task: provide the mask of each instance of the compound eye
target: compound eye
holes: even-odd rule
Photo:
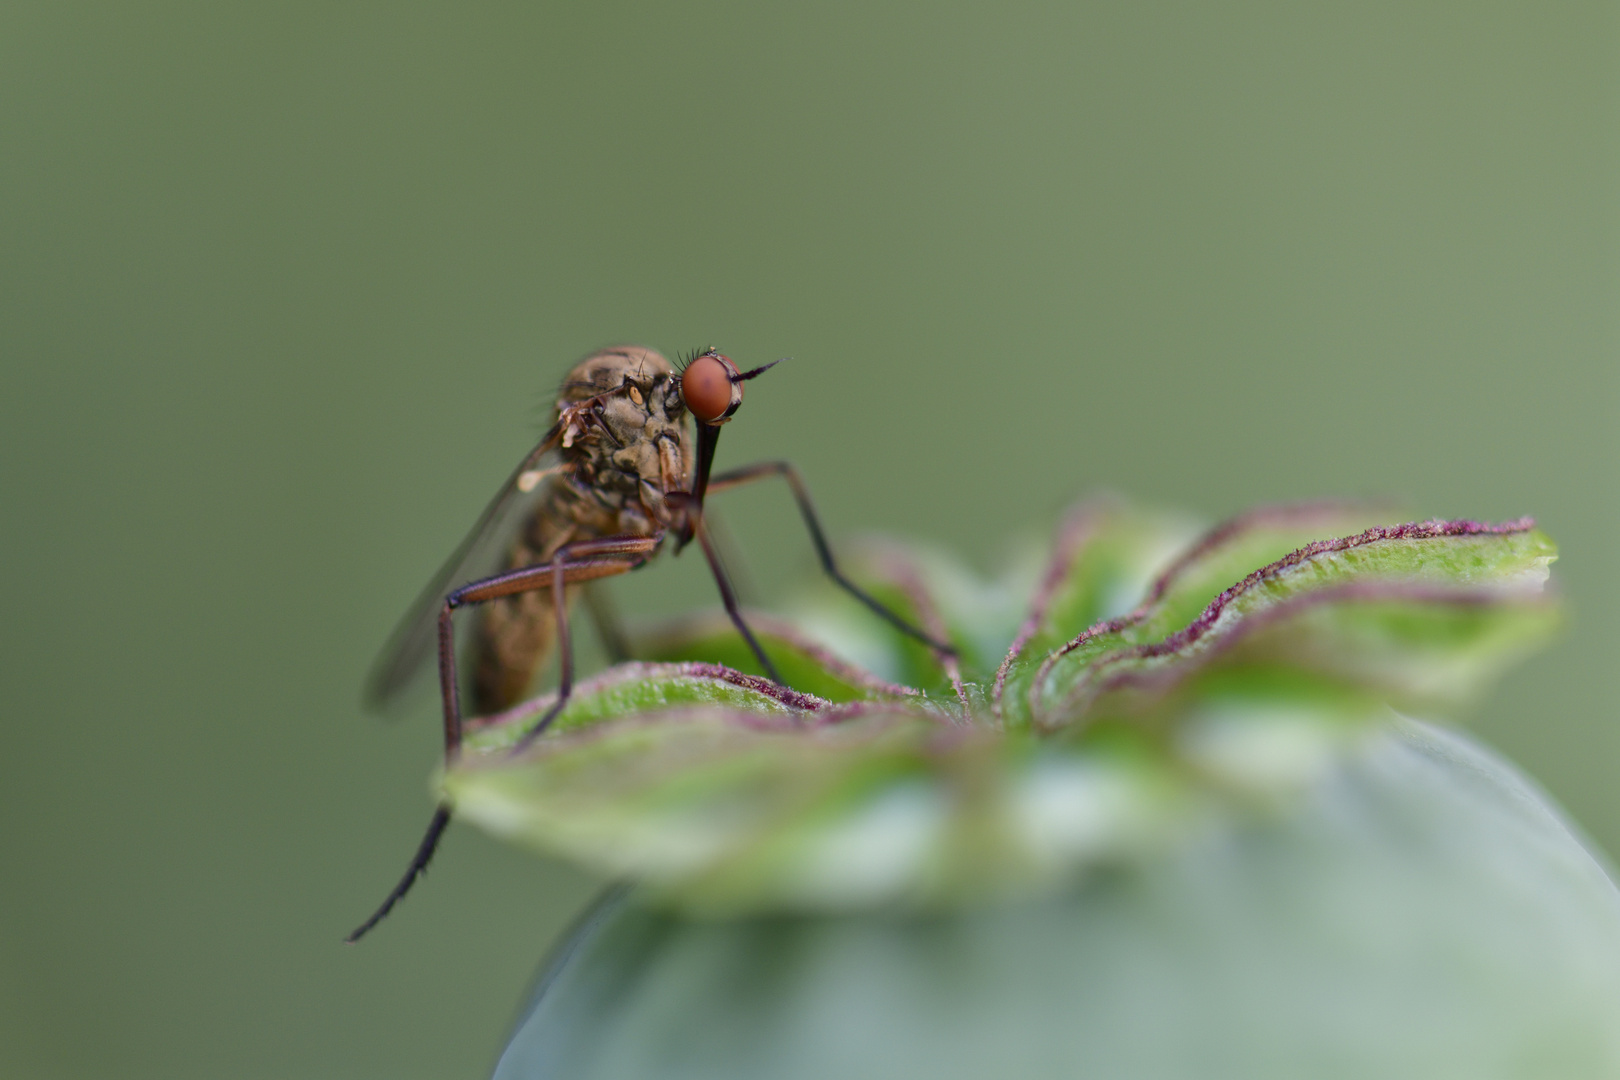
[[[696,357],[685,369],[681,377],[682,398],[696,419],[710,425],[723,423],[741,402],[743,388],[740,382],[732,381],[737,373],[735,366],[725,357],[711,353]]]

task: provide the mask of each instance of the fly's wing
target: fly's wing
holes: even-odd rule
[[[368,673],[363,700],[368,709],[379,710],[396,701],[436,650],[437,618],[447,592],[490,571],[509,540],[514,527],[523,519],[520,511],[534,505],[545,485],[534,482],[543,458],[557,447],[561,434],[561,425],[554,426],[534,449],[517,466],[460,543],[400,620]]]

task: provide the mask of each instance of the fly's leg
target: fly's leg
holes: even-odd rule
[[[447,761],[452,760],[461,743],[461,722],[452,617],[456,609],[522,593],[550,589],[560,601],[553,604],[557,622],[560,667],[558,699],[513,749],[522,749],[542,733],[565,704],[572,691],[573,664],[566,607],[560,600],[564,586],[624,573],[639,567],[658,547],[663,534],[648,536],[618,536],[572,542],[558,549],[550,562],[516,569],[463,586],[448,595],[440,614],[439,641],[441,692],[444,706]]]
[[[528,746],[549,726],[571,696],[573,669],[566,605],[561,602],[564,586],[622,573],[638,568],[656,549],[663,536],[659,535],[611,537],[570,543],[557,551],[550,562],[514,570],[462,586],[446,596],[438,617],[438,650],[446,765],[453,763],[459,752],[463,735],[454,644],[453,613],[460,608],[519,593],[549,589],[557,599],[553,606],[557,614],[560,672],[557,700],[514,746],[514,753]],[[425,870],[451,817],[450,805],[441,803],[403,877],[375,912],[344,940],[353,944],[384,919]]]
[[[957,650],[947,642],[939,641],[898,615],[844,576],[838,567],[821,526],[806,486],[796,469],[786,461],[757,463],[711,477],[707,490],[712,493],[774,476],[781,476],[789,486],[805,523],[823,570],[835,583],[901,632],[948,656],[954,656]]]
[[[719,558],[701,512],[694,515],[693,523],[695,531],[720,593],[723,605],[732,623],[749,646],[768,678],[782,687],[787,685],[742,617],[736,594],[725,568]]]

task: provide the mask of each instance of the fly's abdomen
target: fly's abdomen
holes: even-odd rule
[[[550,656],[556,637],[556,617],[550,590],[526,593],[489,602],[480,622],[473,670],[473,692],[475,708],[481,715],[501,711],[524,699],[539,669]],[[571,603],[573,590],[565,590],[565,603]]]
[[[550,589],[542,589],[493,600],[482,606],[478,624],[472,668],[473,703],[481,715],[501,711],[523,700],[555,645],[557,618]],[[577,530],[564,521],[554,498],[538,507],[519,541],[512,546],[505,569],[510,570],[546,563]],[[565,604],[573,590],[565,590]]]

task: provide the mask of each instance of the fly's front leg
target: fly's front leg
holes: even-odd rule
[[[734,588],[723,565],[718,556],[707,528],[699,510],[693,523],[695,531],[721,595],[723,606],[733,624],[749,646],[769,679],[781,686],[787,685],[743,618]]]
[[[696,537],[699,542],[721,595],[722,603],[730,620],[753,653],[767,677],[780,686],[787,685],[742,616],[736,593],[717,551],[704,519],[701,499],[684,492],[667,492],[665,498],[671,505],[686,510],[685,525],[678,534],[682,544]]]
[[[559,549],[548,563],[521,568],[462,586],[445,597],[438,620],[438,647],[446,765],[453,763],[460,750],[463,730],[455,655],[453,613],[460,608],[519,593],[552,589],[557,620],[560,672],[557,700],[513,748],[514,753],[528,746],[549,726],[571,696],[573,675],[572,652],[563,589],[568,585],[623,573],[641,566],[657,548],[663,534],[613,537],[571,543]],[[406,872],[375,913],[345,939],[354,943],[382,920],[408,891],[425,870],[450,819],[451,807],[441,802]]]
[[[948,656],[956,656],[956,649],[947,642],[938,640],[904,619],[844,576],[837,565],[820,523],[807,489],[797,470],[788,462],[761,462],[719,474],[710,479],[708,491],[712,493],[774,476],[781,476],[790,487],[824,571],[835,583],[901,632]]]

